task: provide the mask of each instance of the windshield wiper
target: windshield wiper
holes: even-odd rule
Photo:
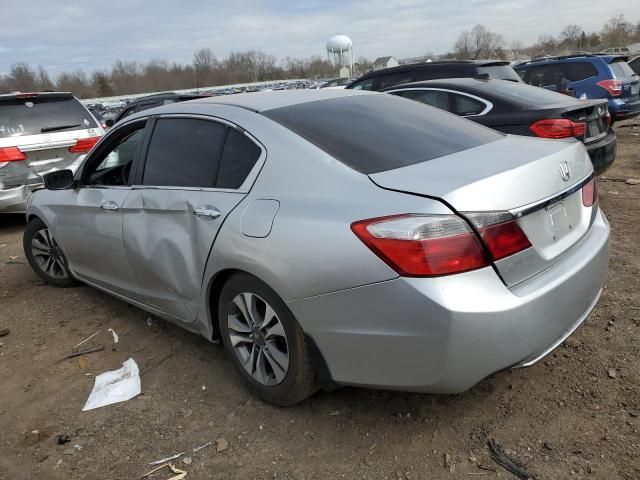
[[[82,126],[79,124],[73,124],[71,125],[62,125],[58,126],[48,127],[41,128],[41,133],[51,132],[71,128]]]

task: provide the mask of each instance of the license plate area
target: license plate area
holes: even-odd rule
[[[558,241],[572,231],[573,227],[572,222],[568,214],[563,201],[561,201],[546,207],[546,210],[548,218],[548,223],[552,236],[553,241]]]

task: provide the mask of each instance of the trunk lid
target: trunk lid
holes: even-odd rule
[[[586,144],[596,141],[606,136],[608,132],[610,124],[608,116],[608,105],[607,101],[585,100],[581,106],[575,106],[566,110],[564,117],[569,119],[577,123],[585,123],[585,131],[584,136],[578,138]]]
[[[469,219],[472,213],[511,212],[532,244],[530,248],[498,261],[494,265],[507,285],[511,286],[522,282],[560,260],[586,233],[592,224],[595,208],[583,206],[580,187],[592,176],[593,167],[583,145],[575,140],[547,140],[514,136],[506,136],[501,140],[415,165],[369,175],[375,184],[383,188],[441,199],[462,216]]]

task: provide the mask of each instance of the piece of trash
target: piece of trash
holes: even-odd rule
[[[634,178],[630,178],[626,180],[625,183],[629,185],[639,185],[640,183],[640,179]]]
[[[109,371],[96,376],[94,387],[82,411],[86,411],[112,404],[126,401],[133,398],[141,393],[141,383],[139,373],[139,369],[135,361],[130,357],[119,370]]]
[[[202,391],[205,391],[206,390],[206,386],[204,385],[202,385]]]
[[[119,337],[115,331],[111,328],[109,328],[108,331],[110,331],[112,334],[114,343],[117,344],[119,341]]]
[[[196,447],[192,449],[193,453],[196,453],[203,449],[208,447],[212,445],[212,442],[210,441],[205,444],[201,446],[197,447]]]
[[[181,480],[186,477],[187,473],[186,471],[178,469],[173,464],[167,463],[163,465],[156,468],[145,474],[140,478],[146,477],[158,471],[167,467],[174,473],[177,474],[166,480]]]
[[[57,435],[56,439],[56,443],[59,445],[62,445],[71,441],[70,436],[67,434],[60,434],[62,435]]]
[[[74,444],[73,448],[77,451],[78,451],[82,450],[82,446],[78,444]]]
[[[6,336],[10,334],[10,329],[8,328],[4,328],[0,329],[0,337],[2,337]]]
[[[54,465],[54,469],[56,469],[60,466],[61,466],[63,462],[62,459],[59,459],[55,466]]]
[[[186,457],[182,459],[182,462],[186,465],[190,465],[192,462],[192,458],[190,457]]]
[[[529,472],[522,466],[509,457],[503,450],[501,445],[493,438],[489,438],[487,442],[491,452],[492,459],[498,464],[521,480],[535,480],[534,475]]]
[[[450,454],[446,453],[444,455],[444,467],[448,469],[450,473],[455,473],[455,464]]]
[[[103,345],[98,345],[96,346],[90,347],[84,350],[72,353],[68,355],[63,358],[64,360],[73,358],[81,356],[87,354],[105,350]]]
[[[64,450],[63,450],[62,454],[65,455],[74,455],[76,453],[76,449],[72,448],[68,448]]]
[[[181,452],[165,458],[155,461],[148,463],[149,466],[157,465],[171,461],[179,458],[187,452]]]
[[[615,368],[614,370],[613,368],[608,370],[608,375],[609,377],[614,379],[617,378],[617,374]]]
[[[228,447],[228,441],[224,438],[220,438],[216,440],[216,452],[219,453],[225,451]]]
[[[72,348],[75,349],[77,348],[89,340],[93,338],[101,332],[99,331],[86,338]]]
[[[338,410],[334,411],[333,411],[328,414],[331,416],[338,416],[340,415],[340,411]]]
[[[149,327],[151,327],[158,323],[158,319],[154,317],[152,317],[151,316],[147,318],[146,322]]]

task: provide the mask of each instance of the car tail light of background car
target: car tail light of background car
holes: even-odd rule
[[[474,213],[467,215],[476,228],[489,254],[489,258],[477,235],[463,219],[455,215],[425,215],[411,214],[382,217],[355,222],[350,226],[355,235],[387,264],[402,276],[419,277],[429,277],[464,272],[488,266],[491,260],[498,260],[530,247],[530,242],[510,214],[506,212]]]
[[[622,81],[618,79],[608,79],[597,82],[597,85],[604,89],[612,96],[620,96],[623,90]]]
[[[596,181],[594,176],[589,182],[582,187],[582,199],[584,207],[589,207],[593,206],[596,202],[598,198],[597,186]]]
[[[20,149],[16,147],[4,147],[0,149],[0,163],[5,162],[21,161],[27,159],[24,153],[20,151]]]
[[[531,124],[529,128],[536,136],[543,138],[557,139],[575,137],[581,137],[584,135],[586,128],[586,124],[583,122],[578,123],[568,119],[560,118],[562,119],[545,119],[537,121]]]
[[[99,141],[101,137],[97,136],[95,137],[91,137],[79,139],[77,140],[75,145],[69,147],[69,152],[76,153],[85,153],[89,152],[94,145]]]

